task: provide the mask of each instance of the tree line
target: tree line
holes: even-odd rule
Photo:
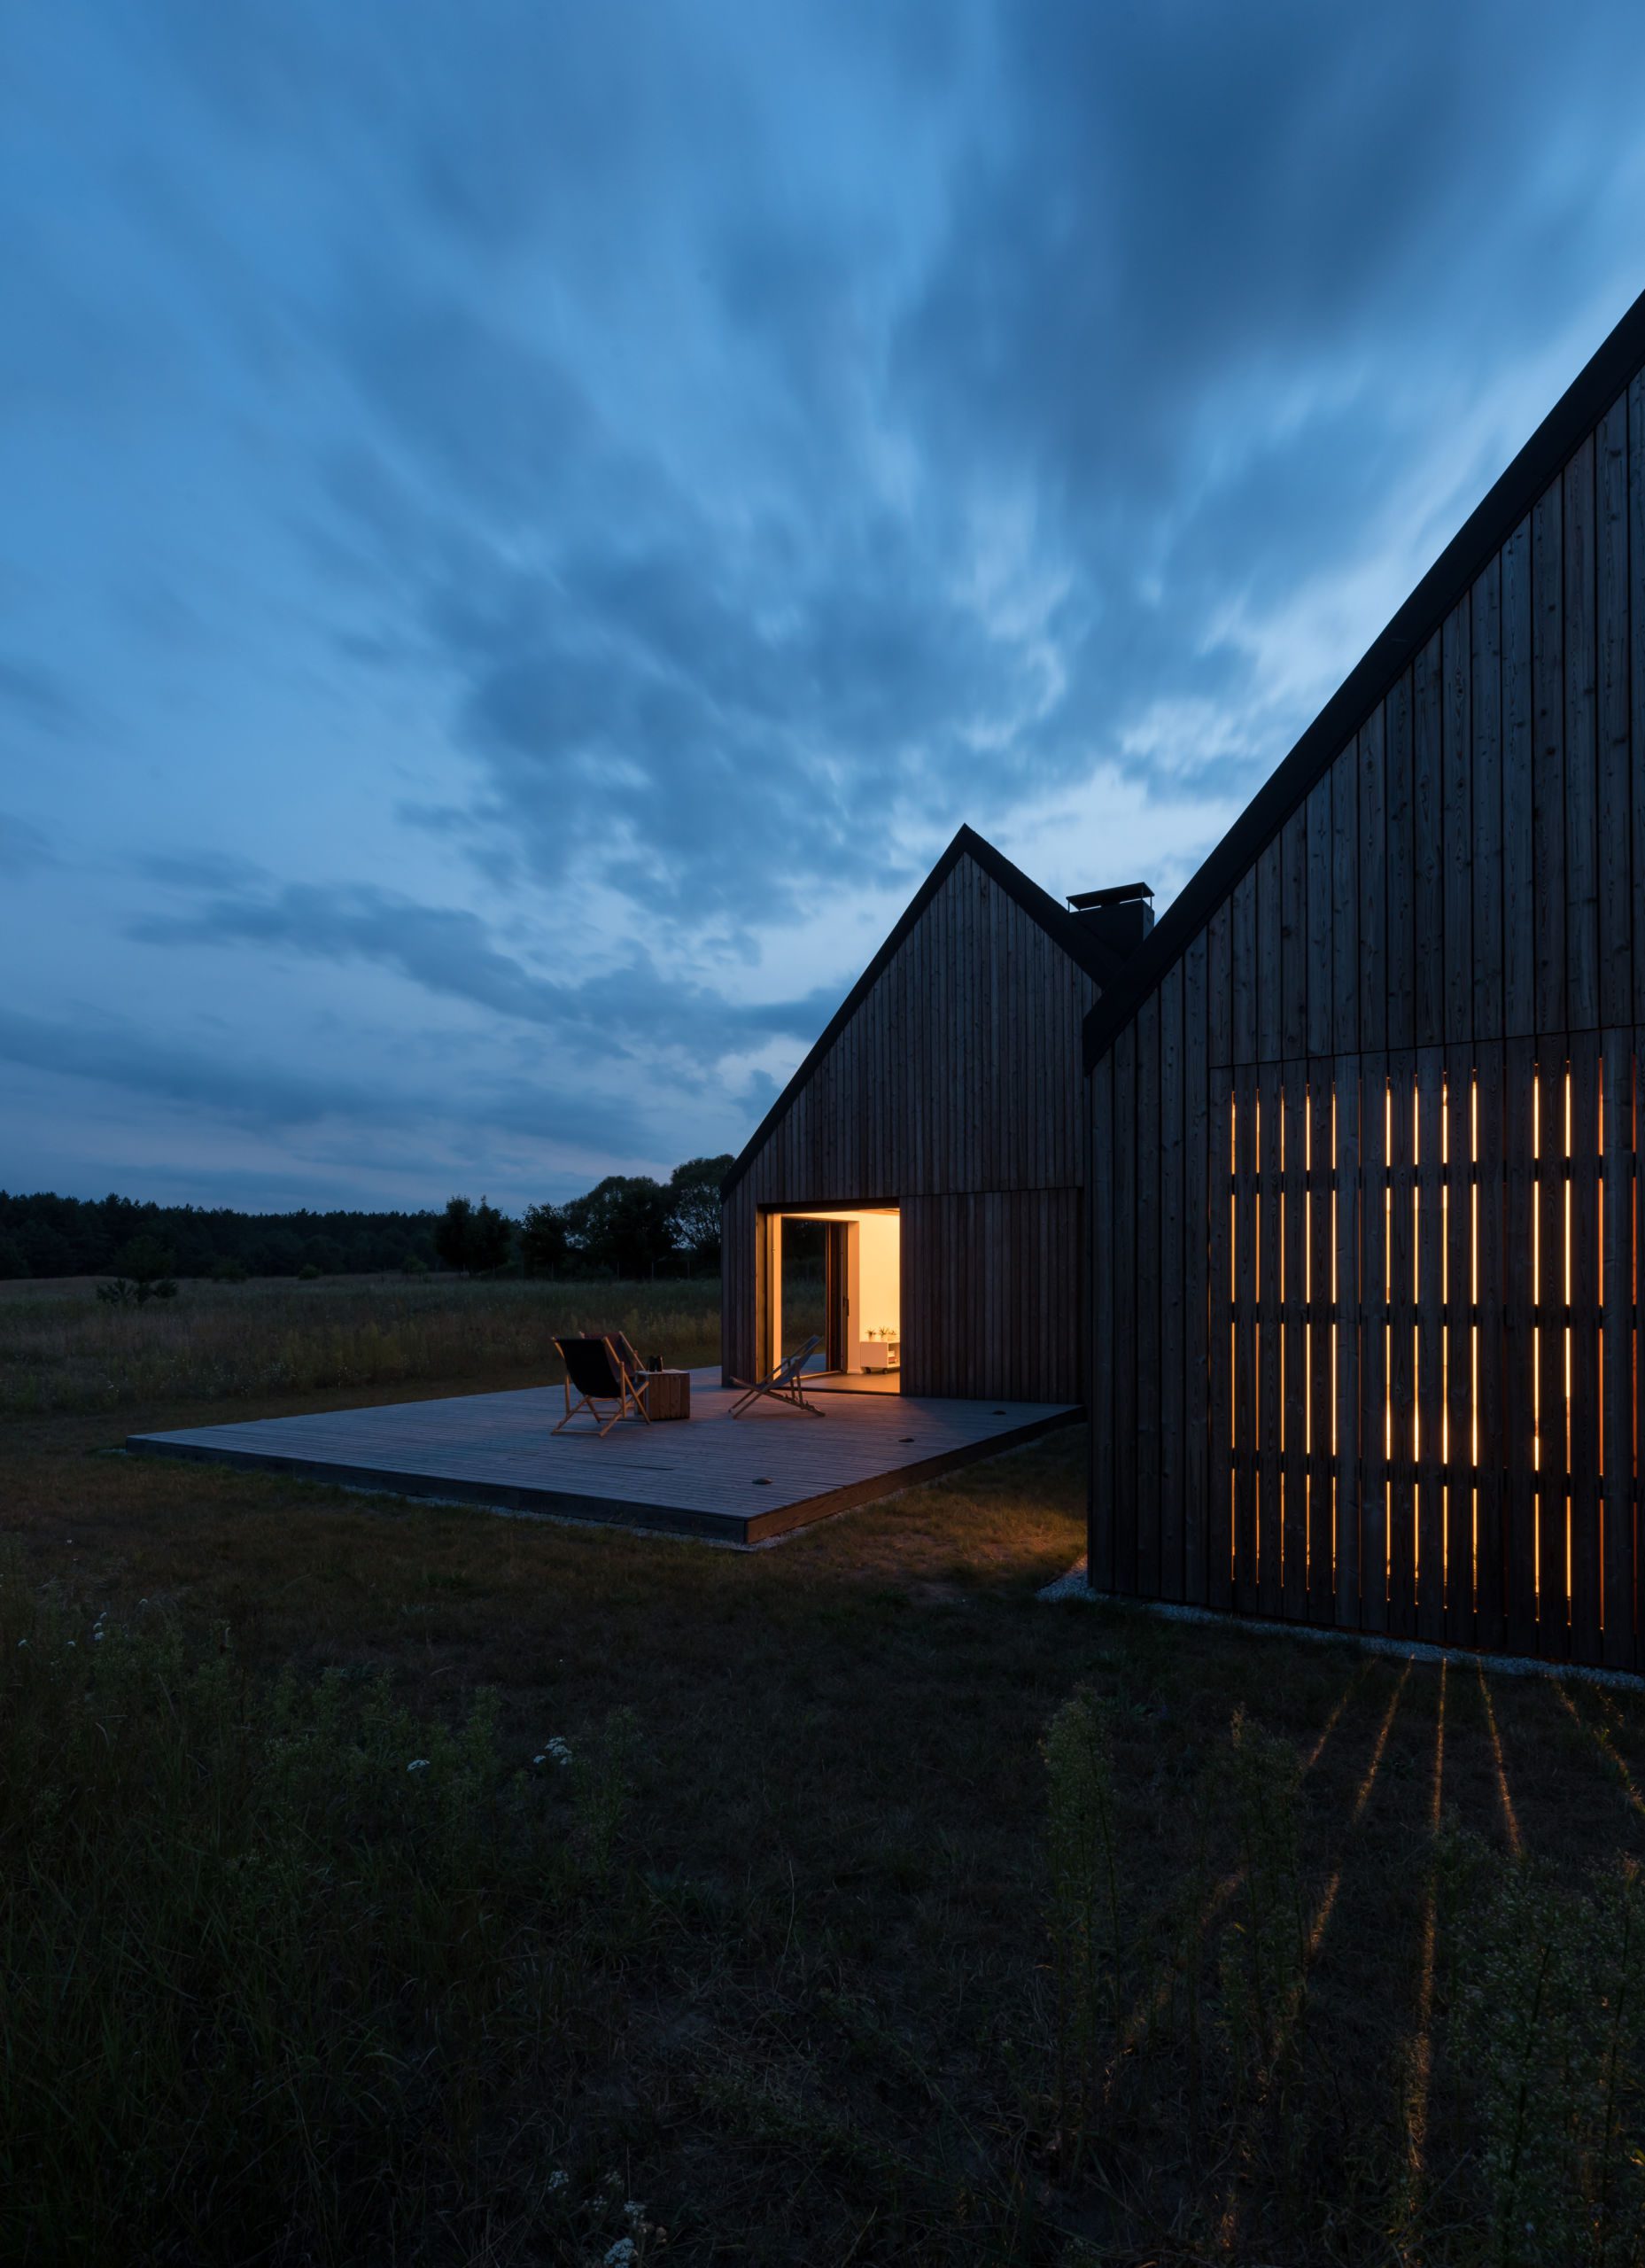
[[[719,1183],[733,1161],[728,1156],[686,1161],[664,1183],[649,1177],[611,1176],[566,1204],[530,1206],[517,1221],[481,1200],[454,1198],[444,1210],[254,1213],[227,1208],[159,1205],[112,1195],[98,1200],[0,1191],[0,1279],[130,1274],[121,1262],[141,1244],[149,1261],[160,1254],[167,1278],[229,1279],[458,1269],[469,1273],[607,1277],[715,1271],[719,1262]]]
[[[444,1265],[477,1275],[499,1273],[516,1264],[526,1275],[555,1277],[592,1275],[635,1278],[656,1275],[660,1270],[716,1272],[720,1262],[720,1184],[733,1161],[727,1155],[690,1160],[677,1167],[665,1184],[649,1177],[609,1176],[586,1194],[564,1203],[530,1206],[516,1223],[482,1198],[477,1205],[466,1197],[452,1197],[434,1229],[435,1249]]]

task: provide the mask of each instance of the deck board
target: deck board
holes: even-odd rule
[[[554,1517],[633,1526],[748,1546],[1020,1444],[1082,1416],[1078,1407],[1052,1403],[950,1400],[876,1394],[831,1396],[822,1418],[766,1407],[730,1420],[734,1394],[719,1386],[718,1370],[693,1372],[691,1420],[648,1426],[626,1422],[601,1440],[592,1430],[552,1433],[564,1409],[558,1386],[357,1409],[129,1436],[128,1452],[283,1472],[327,1483]]]

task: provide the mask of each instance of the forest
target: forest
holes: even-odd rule
[[[438,1271],[635,1278],[714,1272],[718,1268],[719,1184],[732,1160],[724,1156],[684,1161],[664,1182],[648,1176],[610,1176],[570,1201],[528,1206],[517,1221],[481,1198],[453,1197],[443,1209],[249,1212],[229,1208],[169,1206],[114,1195],[90,1200],[50,1193],[0,1193],[0,1280],[120,1274],[134,1246],[163,1255],[165,1272],[184,1279]]]

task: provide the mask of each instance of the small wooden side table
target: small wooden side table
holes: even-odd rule
[[[684,1369],[652,1371],[645,1374],[644,1403],[648,1416],[653,1422],[689,1419],[690,1415],[690,1373]]]

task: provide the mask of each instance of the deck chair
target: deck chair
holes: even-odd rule
[[[609,1340],[632,1377],[640,1376],[660,1365],[655,1361],[649,1362],[640,1355],[619,1328],[604,1334]]]
[[[754,1382],[733,1379],[733,1385],[745,1390],[727,1415],[736,1418],[759,1399],[770,1398],[779,1406],[820,1416],[826,1413],[815,1403],[805,1399],[803,1390],[803,1374],[806,1363],[822,1344],[821,1337],[814,1334],[795,1353],[782,1358],[763,1379]]]
[[[645,1405],[648,1373],[632,1371],[609,1336],[557,1337],[552,1341],[564,1365],[566,1414],[553,1431],[555,1434],[569,1426],[574,1418],[586,1410],[601,1438],[623,1418],[632,1416],[650,1423]]]

